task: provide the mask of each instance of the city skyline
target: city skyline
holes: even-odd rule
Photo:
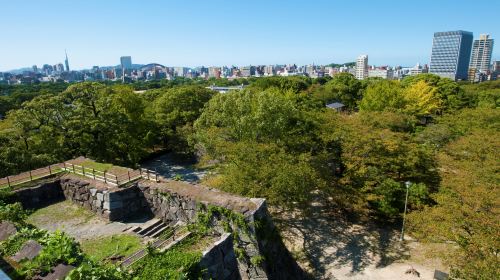
[[[133,57],[136,63],[145,64],[153,62],[171,66],[256,65],[268,65],[293,63],[301,65],[339,63],[355,61],[359,54],[368,54],[372,65],[394,65],[411,66],[417,63],[428,64],[430,60],[433,32],[455,30],[473,31],[475,40],[482,34],[488,34],[493,38],[498,38],[498,32],[495,28],[495,9],[500,7],[500,3],[490,3],[491,7],[481,14],[470,13],[465,1],[420,1],[416,3],[402,3],[394,1],[367,2],[362,5],[337,1],[317,1],[315,5],[308,5],[300,1],[290,1],[284,4],[280,1],[256,1],[249,3],[227,3],[223,1],[196,1],[188,5],[179,1],[154,2],[146,6],[139,2],[107,1],[89,1],[67,5],[62,1],[32,2],[26,5],[10,2],[0,4],[5,12],[0,19],[3,26],[10,26],[3,32],[0,47],[0,71],[7,71],[36,65],[64,63],[64,49],[68,50],[71,69],[89,69],[94,65],[109,66],[119,64],[119,57],[125,55]],[[500,59],[499,51],[494,49],[492,60]],[[431,4],[433,9],[421,9]]]

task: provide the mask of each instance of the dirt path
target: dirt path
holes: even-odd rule
[[[305,218],[303,215],[285,214],[274,215],[278,226],[282,231],[283,238],[289,250],[297,256],[301,265],[313,274],[316,279],[362,280],[393,279],[409,280],[414,279],[433,279],[435,269],[445,269],[438,259],[431,259],[421,256],[425,250],[419,242],[407,242],[401,243],[399,239],[399,231],[387,228],[382,228],[373,224],[366,224],[352,223],[327,209],[320,203],[314,203],[312,211]],[[412,266],[420,273],[420,277],[404,273]]]
[[[37,210],[29,216],[28,221],[40,228],[51,231],[60,230],[65,232],[79,241],[118,234],[122,234],[124,230],[128,229],[132,226],[141,224],[144,221],[140,220],[135,223],[107,222],[88,210],[68,201],[63,201]]]
[[[174,159],[174,157],[170,154],[164,154],[141,164],[141,167],[147,169],[154,170],[164,177],[170,179],[174,179],[177,174],[183,179],[180,180],[194,183],[199,183],[202,178],[206,175],[206,171],[197,169],[192,166],[192,165],[180,163]]]

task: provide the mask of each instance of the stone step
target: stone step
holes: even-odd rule
[[[154,219],[150,221],[149,221],[145,224],[139,227],[142,229],[137,232],[139,235],[143,235],[147,232],[151,230],[153,228],[163,223],[162,220],[158,219]]]
[[[156,230],[156,232],[150,233],[150,237],[155,238],[159,236],[161,234],[170,227],[168,225],[164,225],[164,226]]]
[[[141,234],[144,236],[148,236],[149,237],[160,228],[164,227],[165,226],[165,222],[164,224],[163,222],[153,227],[150,227],[149,230]]]

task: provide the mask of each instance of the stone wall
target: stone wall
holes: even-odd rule
[[[204,250],[200,265],[206,268],[206,274],[203,278],[207,279],[235,280],[242,279],[239,273],[237,259],[234,251],[232,234],[226,233],[221,236],[221,238],[205,251]]]
[[[26,209],[35,209],[44,207],[54,203],[62,201],[65,199],[61,187],[59,180],[54,180],[56,181],[41,183],[33,187],[18,190],[14,191],[17,198],[17,201],[21,202],[22,206]]]
[[[193,198],[180,195],[181,194],[174,193],[164,189],[144,185],[139,182],[138,187],[142,194],[151,212],[157,217],[161,219],[166,223],[169,224],[176,221],[180,221],[188,223],[194,221],[196,217],[197,205],[196,201]]]
[[[91,181],[82,179],[68,178],[63,178],[60,183],[66,199],[82,206],[96,213],[105,219],[112,221],[117,221],[122,220],[136,216],[151,213],[150,209],[143,196],[136,184],[123,189],[117,188],[112,188],[99,186]]]
[[[38,208],[66,199],[91,210],[109,221],[123,220],[136,215],[152,214],[169,224],[179,221],[190,223],[195,221],[197,212],[202,212],[207,210],[209,206],[218,206],[242,215],[245,219],[246,229],[234,224],[224,216],[214,217],[212,223],[213,229],[223,237],[203,253],[201,265],[207,269],[207,278],[231,280],[236,279],[307,279],[306,275],[297,264],[284,245],[273,223],[264,199],[252,199],[240,197],[201,186],[171,181],[164,181],[159,183],[146,180],[140,180],[131,185],[124,188],[109,186],[97,181],[76,176],[69,173],[51,182],[43,183],[35,187],[16,191],[17,196],[25,208]],[[231,228],[231,233],[226,233],[228,223]],[[238,259],[235,253],[238,249]]]

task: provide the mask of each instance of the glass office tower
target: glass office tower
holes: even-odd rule
[[[455,80],[467,80],[468,76],[468,71],[471,54],[473,36],[472,32],[462,31],[451,31],[447,32],[438,32],[434,33],[432,52],[429,72],[447,78]]]

